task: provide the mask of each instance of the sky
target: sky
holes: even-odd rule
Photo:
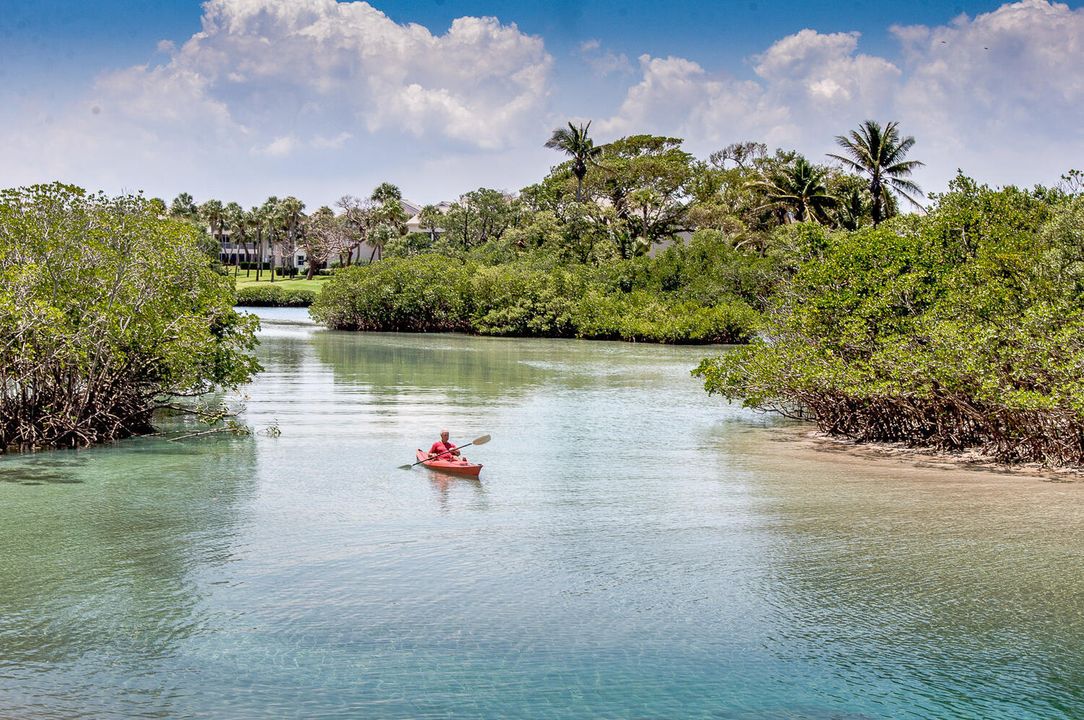
[[[597,144],[638,132],[684,137],[686,149],[702,158],[732,142],[754,140],[799,151],[816,162],[835,150],[834,138],[867,119],[899,121],[902,132],[917,139],[911,156],[926,163],[915,179],[928,192],[942,192],[958,169],[991,185],[1053,183],[1070,168],[1084,168],[1084,4],[1028,0],[1004,4],[982,0],[697,1],[593,0],[382,0],[343,2],[332,0],[97,0],[0,1],[0,187],[59,180],[110,193],[141,191],[168,199],[180,192],[253,206],[269,196],[297,195],[313,210],[346,194],[366,195],[381,181],[395,182],[415,202],[449,201],[478,186],[513,191],[538,180],[562,157],[542,146],[555,126],[589,120]]]

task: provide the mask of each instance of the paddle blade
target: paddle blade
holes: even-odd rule
[[[413,468],[415,466],[412,464],[405,464],[407,465],[402,465],[398,466],[398,469],[403,470],[409,470]]]
[[[472,442],[473,445],[481,445],[487,443],[491,440],[491,435],[487,434],[474,439]]]

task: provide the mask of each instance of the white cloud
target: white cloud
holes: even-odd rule
[[[353,138],[353,133],[343,131],[332,137],[326,137],[322,135],[315,136],[311,141],[311,147],[324,150],[337,149],[341,149],[349,140]]]
[[[367,3],[326,0],[210,0],[203,5],[202,30],[181,43],[159,42],[156,63],[106,72],[73,100],[45,85],[37,95],[8,95],[0,105],[0,186],[58,179],[115,191],[127,188],[171,195],[181,190],[254,202],[269,194],[331,193],[306,202],[322,204],[348,191],[360,195],[385,178],[400,183],[410,196],[434,201],[482,184],[510,189],[537,179],[558,158],[540,144],[564,120],[597,118],[592,128],[600,142],[627,133],[651,132],[688,138],[688,148],[702,155],[734,141],[752,139],[800,150],[815,160],[834,150],[833,138],[867,118],[896,121],[918,140],[913,156],[929,164],[917,179],[929,190],[940,190],[958,166],[989,182],[1053,182],[1062,171],[1084,162],[1084,10],[1042,0],[1024,0],[972,18],[963,15],[939,26],[901,26],[890,28],[900,48],[897,59],[866,54],[858,33],[823,33],[808,29],[780,39],[750,59],[741,77],[687,58],[644,55],[631,62],[596,39],[584,41],[569,57],[555,108],[552,60],[541,39],[493,18],[460,17],[444,32],[394,21]]]
[[[297,140],[294,136],[288,135],[276,138],[266,145],[254,148],[255,153],[272,157],[283,157],[287,156],[294,150],[297,145]]]
[[[580,56],[592,70],[596,77],[604,78],[612,74],[626,74],[633,72],[633,67],[628,58],[625,54],[617,54],[610,50],[602,51],[600,40],[592,39],[581,43],[579,47]]]
[[[268,178],[267,164],[290,160],[294,178],[303,153],[343,149],[353,139],[362,138],[355,151],[385,157],[396,144],[405,159],[421,145],[438,154],[447,148],[493,152],[545,134],[552,61],[542,41],[494,18],[461,17],[440,35],[418,24],[398,24],[367,3],[329,0],[209,0],[203,4],[202,29],[178,46],[163,40],[156,49],[169,57],[158,63],[102,73],[84,96],[65,107],[44,98],[4,109],[14,121],[0,124],[0,145],[6,149],[3,183],[26,183],[58,178],[111,189],[181,184],[192,189],[237,184],[241,175]],[[366,161],[365,172],[375,174],[382,170]]]
[[[1024,0],[975,17],[960,16],[947,25],[931,28],[920,26],[892,28],[905,49],[907,78],[898,91],[896,106],[913,134],[924,139],[934,167],[942,174],[951,173],[957,165],[990,178],[1028,182],[1051,181],[1074,164],[1084,165],[1084,72],[1084,9],[1071,10],[1067,5],[1040,0]]]
[[[958,166],[994,183],[1052,182],[1071,165],[1084,163],[1084,126],[1080,121],[1084,95],[1084,11],[1044,0],[1024,0],[976,17],[960,16],[944,27],[892,27],[905,59],[899,65],[885,58],[860,53],[858,33],[824,34],[808,29],[781,39],[751,61],[755,79],[745,80],[707,72],[701,65],[680,57],[640,57],[640,81],[629,88],[618,112],[597,124],[603,133],[654,132],[685,137],[700,153],[736,140],[753,139],[796,148],[816,159],[833,150],[833,138],[865,119],[900,120],[903,131],[919,140],[912,155],[930,165],[918,178],[931,190],[942,188]]]

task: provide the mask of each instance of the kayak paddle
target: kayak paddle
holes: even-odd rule
[[[453,450],[459,450],[473,445],[476,446],[482,445],[489,442],[491,438],[490,434],[485,434],[462,446],[457,447]],[[428,458],[414,463],[412,464],[402,465],[397,469],[408,470],[429,460],[435,459],[453,451],[451,450],[447,450],[436,455],[432,458]]]

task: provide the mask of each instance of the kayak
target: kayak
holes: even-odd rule
[[[447,456],[437,459],[427,460],[428,454],[419,448],[416,454],[417,460],[422,462],[425,467],[439,471],[474,476],[478,476],[483,466],[481,464],[477,464],[453,458],[449,459]]]

